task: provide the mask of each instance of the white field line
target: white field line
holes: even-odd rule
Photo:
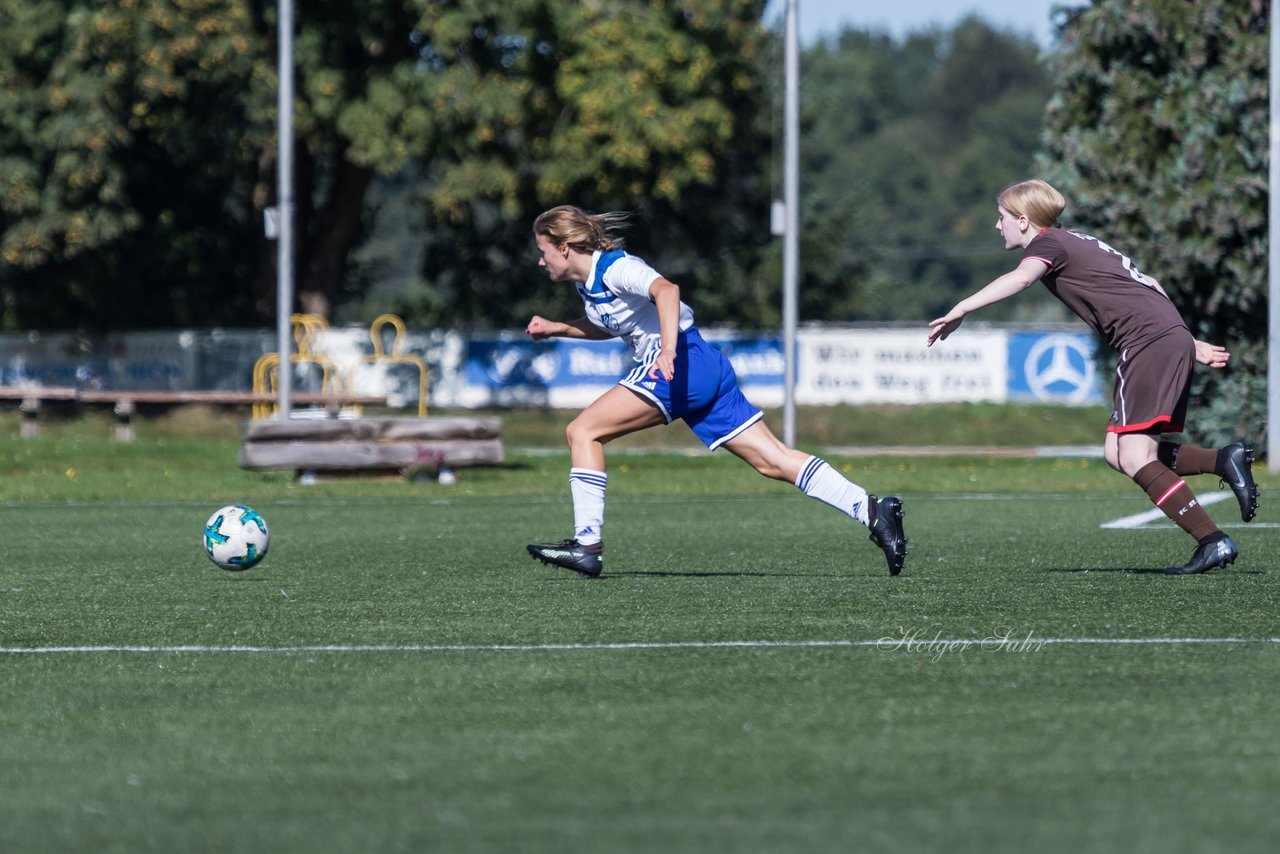
[[[888,650],[923,651],[944,647],[954,649],[976,647],[986,650],[1012,649],[1018,651],[1033,650],[1044,646],[1091,645],[1114,646],[1161,645],[1280,644],[1280,637],[1158,638],[1036,638],[1029,634],[1025,637],[973,639],[918,638],[910,635],[858,640],[779,640],[526,644],[422,644],[251,646],[245,645],[106,645],[27,647],[0,647],[0,654],[16,655],[33,654],[139,653],[145,654],[204,653],[283,654],[380,652],[395,653],[613,651],[653,650],[769,648],[878,648]]]
[[[1099,526],[1104,529],[1131,529],[1140,527],[1154,521],[1167,518],[1160,508],[1152,508],[1146,511],[1106,522]],[[1198,496],[1199,504],[1204,507],[1215,504],[1233,497],[1233,493],[1223,490]]]

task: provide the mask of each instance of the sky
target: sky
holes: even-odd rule
[[[1078,6],[1087,4],[1082,0],[798,0],[799,31],[801,43],[806,46],[823,37],[836,35],[843,27],[884,31],[898,39],[911,32],[935,26],[948,28],[970,14],[975,14],[996,28],[1030,36],[1043,47],[1048,47],[1052,41],[1050,11],[1054,5]],[[786,0],[770,0],[764,21],[781,21],[786,8]]]

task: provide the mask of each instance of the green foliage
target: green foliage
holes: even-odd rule
[[[769,135],[761,123],[762,0],[582,4],[565,0],[454,3],[425,0],[308,3],[298,10],[296,33],[296,262],[299,308],[327,313],[368,279],[347,274],[349,252],[365,237],[367,194],[376,176],[421,175],[427,234],[411,252],[421,259],[428,289],[396,305],[417,322],[509,324],[517,314],[504,312],[537,277],[528,260],[528,222],[543,208],[562,201],[641,210],[658,240],[673,245],[672,274],[718,281],[726,259],[765,241],[767,206],[758,175]],[[138,327],[259,321],[274,312],[274,246],[261,236],[262,210],[275,202],[276,3],[262,0],[124,0],[107,4],[76,0],[0,0],[0,228],[0,295],[4,326]]]
[[[802,317],[828,320],[923,319],[942,313],[960,297],[1009,269],[1014,259],[1005,254],[994,231],[994,194],[1015,176],[1030,171],[1050,82],[1034,45],[1024,38],[1001,32],[972,17],[950,32],[931,31],[896,42],[886,36],[848,31],[836,43],[818,46],[806,55],[802,97],[806,118],[802,228]],[[1052,299],[1033,298],[1004,305],[1001,313],[1034,319]]]
[[[573,203],[591,210],[626,209],[640,214],[629,245],[634,251],[662,250],[652,261],[701,305],[704,284],[712,300],[726,286],[728,307],[736,303],[767,235],[768,201],[760,174],[768,143],[761,64],[769,38],[759,23],[763,3],[728,0],[693,4],[657,1],[634,4],[545,2],[497,3],[484,28],[460,26],[456,13],[432,4],[420,24],[434,71],[416,80],[438,126],[433,148],[419,152],[427,166],[422,287],[406,296],[397,309],[422,324],[521,325],[533,311],[580,313],[577,299],[569,289],[549,287],[534,264],[530,226],[536,214],[556,204]]]
[[[1268,4],[1257,0],[1217,0],[1193,4],[1170,0],[1136,4],[1127,0],[1099,0],[1072,18],[1063,32],[1063,49],[1055,58],[1059,87],[1049,107],[1042,162],[1046,176],[1068,196],[1067,223],[1101,235],[1163,283],[1197,336],[1227,345],[1232,353],[1231,369],[1198,377],[1189,429],[1210,444],[1244,435],[1259,445],[1264,441],[1267,301]]]
[[[245,101],[236,94],[253,74],[255,51],[250,6],[241,0],[187,0],[102,3],[4,0],[0,8],[0,200],[0,288],[4,305],[4,326],[97,326],[129,320],[133,326],[217,321],[247,306],[247,296],[220,287],[251,272],[240,246],[249,242],[245,215],[236,212],[251,190],[242,178],[265,136],[248,133]]]
[[[541,209],[563,202],[638,213],[630,244],[681,285],[704,321],[770,327],[778,322],[780,250],[766,223],[777,163],[770,163],[781,81],[779,40],[761,27],[762,0],[637,2],[363,0],[353,3],[312,3],[299,10],[296,37],[296,266],[299,309],[351,315],[392,309],[421,325],[518,326],[532,311],[577,312],[571,291],[548,287],[532,263],[528,225]],[[258,0],[0,1],[6,24],[0,32],[0,324],[7,328],[78,326],[91,329],[261,322],[274,313],[274,245],[261,235],[262,212],[275,198],[276,4]],[[804,55],[805,175],[803,316],[815,319],[921,318],[1006,262],[987,232],[987,199],[1014,151],[1027,149],[1048,84],[1031,43],[970,20],[951,33],[927,33],[902,43],[854,32]],[[388,274],[401,283],[364,299],[367,290]],[[373,242],[350,260],[375,227]]]

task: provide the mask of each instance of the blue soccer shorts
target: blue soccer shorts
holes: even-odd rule
[[[649,377],[657,350],[618,383],[651,402],[659,409],[667,423],[677,419],[683,419],[703,443],[712,451],[741,433],[763,417],[762,411],[747,400],[738,386],[736,375],[731,363],[720,351],[706,343],[695,327],[680,333],[677,343],[674,377],[669,381]]]

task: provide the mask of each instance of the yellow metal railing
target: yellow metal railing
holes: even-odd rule
[[[321,316],[313,314],[293,314],[291,320],[296,347],[290,358],[291,364],[313,364],[321,369],[321,393],[337,395],[352,392],[354,379],[350,371],[341,371],[331,358],[319,351],[322,336],[329,328],[327,321]],[[369,325],[373,353],[362,358],[368,364],[409,364],[416,367],[418,374],[418,415],[426,416],[429,368],[420,356],[400,352],[404,343],[405,326],[400,317],[390,314],[382,314]],[[256,361],[253,371],[253,392],[274,394],[279,386],[280,354],[275,352],[265,354]],[[270,418],[279,409],[275,403],[259,403],[253,405],[253,419]],[[393,330],[389,351],[384,344],[383,329],[389,325]]]
[[[321,391],[325,393],[335,393],[335,368],[331,360],[316,351],[321,334],[329,328],[326,320],[321,316],[313,314],[292,314],[291,321],[296,350],[289,356],[291,364],[315,364],[321,369]],[[253,373],[253,392],[275,394],[279,386],[280,353],[276,352],[263,354],[255,363]],[[258,403],[253,405],[252,418],[258,419],[271,417],[278,409],[278,404]]]
[[[404,342],[405,325],[397,315],[383,314],[374,320],[369,327],[374,354],[364,357],[364,361],[373,364],[397,363],[415,365],[418,372],[418,416],[426,417],[427,412],[428,382],[429,370],[427,364],[420,356],[399,352]],[[394,330],[389,354],[384,348],[382,330],[390,324]]]

